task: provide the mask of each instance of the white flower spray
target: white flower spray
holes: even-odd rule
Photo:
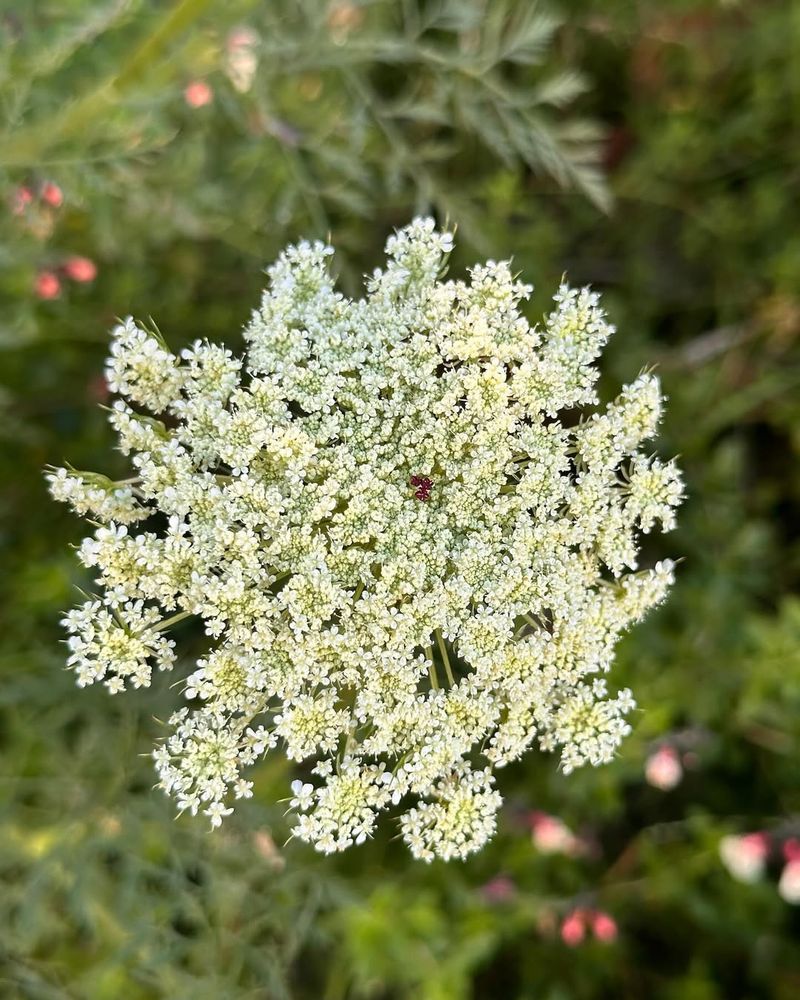
[[[62,469],[49,475],[53,495],[105,525],[80,546],[80,559],[96,573],[102,594],[66,616],[71,664],[81,685],[102,680],[112,693],[150,683],[152,669],[171,669],[176,655],[165,630],[187,615],[202,619],[211,647],[185,680],[188,706],[171,717],[173,733],[154,753],[161,786],[194,814],[201,810],[217,827],[235,800],[253,794],[241,770],[279,746],[290,760],[313,762],[308,779],[293,782],[294,835],[324,852],[340,851],[373,835],[379,812],[398,806],[403,836],[416,858],[464,858],[493,836],[500,799],[493,773],[534,745],[560,751],[563,770],[610,761],[629,728],[623,717],[635,704],[628,689],[609,696],[605,679],[619,634],[663,598],[674,576],[671,562],[637,572],[637,537],[658,522],[669,530],[683,490],[678,470],[640,451],[656,430],[663,405],[658,380],[643,373],[603,412],[568,426],[558,418],[567,409],[597,405],[595,362],[612,332],[592,291],[561,287],[542,327],[531,327],[518,308],[532,288],[516,281],[507,262],[474,266],[469,281],[440,280],[453,237],[422,218],[388,239],[388,264],[369,278],[366,297],[355,302],[336,292],[327,266],[331,248],[306,242],[287,249],[269,270],[269,287],[245,331],[246,357],[199,341],[177,358],[159,337],[128,320],[114,330],[107,375],[112,390],[127,398],[115,403],[110,418],[136,474],[124,483]],[[146,531],[146,520],[159,511],[163,528]]]

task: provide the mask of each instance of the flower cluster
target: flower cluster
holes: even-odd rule
[[[773,836],[765,831],[757,831],[749,834],[724,836],[719,842],[719,854],[724,865],[736,880],[746,883],[757,883],[765,876],[771,855],[783,863],[777,886],[778,894],[788,903],[800,906],[800,839],[794,836],[783,838]]]
[[[617,940],[618,934],[617,924],[613,917],[604,911],[595,911],[578,908],[571,911],[562,921],[560,929],[560,935],[563,942],[570,947],[576,947],[584,941],[589,929],[597,941],[606,944],[610,944]]]
[[[9,199],[9,206],[12,214],[24,230],[43,243],[47,242],[53,234],[60,211],[64,204],[64,193],[58,184],[49,179],[37,184],[29,183],[21,185],[14,189]],[[43,301],[57,299],[62,293],[64,279],[80,284],[91,283],[97,277],[98,269],[95,261],[84,256],[72,254],[64,258],[54,260],[54,254],[49,251],[46,255],[47,264],[39,269],[33,286],[36,296]]]
[[[440,278],[453,239],[422,218],[387,240],[387,265],[369,276],[366,298],[352,301],[336,291],[327,265],[332,249],[319,243],[289,247],[269,270],[269,285],[244,332],[248,350],[241,359],[222,347],[198,341],[176,357],[159,335],[127,320],[114,330],[107,377],[116,400],[110,418],[135,474],[123,483],[63,470],[51,474],[52,493],[104,524],[81,546],[80,559],[96,573],[104,594],[67,617],[73,665],[81,682],[103,681],[112,692],[149,682],[151,667],[170,668],[174,653],[162,632],[187,615],[202,619],[210,648],[185,680],[188,705],[173,717],[174,732],[154,754],[162,786],[185,808],[220,822],[232,799],[252,794],[241,770],[273,747],[310,768],[293,786],[294,834],[327,853],[371,837],[379,812],[399,808],[401,833],[417,858],[464,858],[492,837],[499,803],[494,773],[535,745],[560,752],[563,770],[610,761],[628,728],[631,692],[608,693],[605,679],[619,634],[665,596],[674,572],[670,562],[638,570],[637,538],[657,521],[669,529],[682,488],[679,472],[640,450],[656,431],[663,403],[655,376],[639,375],[602,413],[562,422],[564,410],[597,405],[595,362],[612,331],[593,292],[561,287],[542,326],[531,326],[519,310],[532,289],[516,280],[507,261],[476,265],[466,281]]]

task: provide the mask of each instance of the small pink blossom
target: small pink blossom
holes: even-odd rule
[[[33,199],[33,194],[30,188],[26,186],[21,186],[14,191],[11,200],[11,209],[13,214],[18,215],[22,214]]]
[[[184,99],[189,106],[196,109],[202,107],[211,103],[213,99],[213,91],[210,85],[204,81],[200,80],[196,80],[189,83],[184,90]]]
[[[530,817],[532,842],[537,849],[543,853],[561,853],[572,855],[580,852],[580,842],[560,818],[541,812],[533,812]]]
[[[611,915],[603,911],[595,911],[592,917],[592,930],[596,939],[604,943],[612,943],[617,939],[618,933],[617,923]]]
[[[93,281],[97,274],[97,266],[91,259],[81,256],[73,256],[68,259],[64,265],[64,271],[67,276],[73,280],[80,283],[85,283]]]
[[[42,200],[53,208],[59,208],[63,202],[63,193],[60,187],[52,181],[47,181],[42,184],[40,195]]]
[[[40,299],[47,300],[51,300],[55,298],[60,294],[61,288],[61,283],[58,277],[54,272],[48,270],[40,272],[37,276],[35,284],[35,290],[36,294]]]
[[[498,875],[491,879],[480,888],[480,892],[486,901],[492,903],[505,903],[512,899],[516,893],[516,885],[508,876]]]
[[[650,785],[663,791],[667,791],[677,786],[682,779],[683,771],[679,757],[675,749],[669,746],[663,746],[648,757],[645,767],[645,778]]]
[[[566,916],[561,925],[560,934],[563,942],[570,947],[575,947],[581,943],[585,936],[586,925],[583,911],[576,909]]]
[[[778,891],[780,895],[787,903],[794,904],[800,904],[800,859],[789,861],[784,867],[781,874],[778,885]]]
[[[742,882],[752,883],[758,880],[763,874],[769,850],[769,838],[764,832],[757,832],[740,836],[731,835],[725,837],[720,841],[719,850],[722,861],[732,876]]]
[[[786,862],[795,862],[800,861],[800,841],[796,838],[790,838],[783,843],[782,850],[783,856]]]
[[[234,49],[242,47],[250,47],[254,45],[258,42],[258,35],[250,26],[243,25],[231,30],[227,39],[227,45],[228,49]]]

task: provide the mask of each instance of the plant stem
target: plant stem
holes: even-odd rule
[[[162,621],[157,625],[153,627],[150,631],[157,632],[161,631],[182,620],[190,616],[191,612],[187,611],[183,611],[175,614]]]
[[[428,658],[429,666],[428,670],[431,686],[433,690],[439,690],[440,686],[435,664],[433,657],[433,652],[431,646],[425,646],[425,653],[427,660]]]
[[[437,629],[435,633],[437,643],[448,680],[451,687],[455,686],[455,682],[447,650],[441,631]]]

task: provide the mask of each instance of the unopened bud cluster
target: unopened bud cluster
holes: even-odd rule
[[[306,779],[293,782],[294,834],[327,853],[371,837],[380,811],[397,811],[403,836],[416,858],[464,858],[493,836],[500,799],[494,772],[535,746],[559,751],[563,770],[609,761],[629,727],[623,718],[634,704],[628,689],[609,695],[605,679],[619,634],[665,596],[674,572],[669,562],[637,570],[637,538],[657,521],[668,530],[682,492],[679,472],[641,449],[657,430],[663,399],[653,374],[637,377],[604,411],[562,424],[563,411],[597,404],[595,363],[612,331],[593,292],[561,287],[543,324],[531,327],[518,308],[531,292],[503,261],[474,266],[467,281],[441,279],[452,237],[417,219],[387,241],[387,266],[369,276],[366,297],[353,301],[336,292],[328,268],[331,247],[306,243],[288,248],[269,270],[269,286],[245,331],[246,356],[200,341],[176,357],[159,336],[127,320],[114,330],[107,378],[118,399],[110,414],[123,452],[132,456],[133,477],[117,484],[95,474],[58,470],[50,476],[53,494],[103,525],[81,544],[80,559],[96,573],[101,594],[67,616],[71,664],[81,685],[102,681],[113,692],[149,684],[152,670],[172,668],[175,644],[165,634],[174,621],[192,615],[203,621],[209,649],[185,676],[186,706],[172,717],[173,732],[154,753],[161,786],[177,798],[180,809],[206,813],[215,827],[253,787],[242,771],[272,749],[304,765]]]

